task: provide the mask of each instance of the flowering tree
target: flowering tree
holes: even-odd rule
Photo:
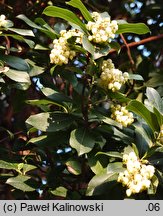
[[[16,17],[32,29],[15,28],[13,22],[7,19],[5,15],[0,15],[0,35],[2,39],[0,59],[0,71],[1,99],[4,109],[8,109],[10,103],[15,103],[6,117],[7,127],[4,120],[1,130],[9,136],[1,138],[2,152],[0,156],[0,162],[2,185],[8,192],[11,198],[19,198],[38,199],[39,197],[53,199],[59,198],[72,199],[123,199],[127,197],[138,199],[162,198],[161,195],[163,183],[162,170],[163,134],[163,101],[160,94],[153,88],[145,84],[143,74],[139,72],[140,60],[134,61],[128,43],[123,35],[128,33],[142,35],[151,32],[145,23],[129,23],[123,19],[112,20],[107,12],[100,13],[95,11],[90,12],[80,0],[73,0],[66,2],[65,8],[51,5],[43,9],[43,14],[53,19],[60,18],[53,28],[42,18],[37,17],[33,23],[26,15],[20,14]],[[117,66],[117,59],[121,57],[121,50],[125,47],[120,45],[119,38],[126,46],[129,63]],[[74,14],[73,9],[78,11],[78,15]],[[5,99],[10,95],[11,101]],[[14,47],[14,41],[19,41]],[[115,55],[112,60],[111,53]],[[23,42],[24,46],[19,45]]]

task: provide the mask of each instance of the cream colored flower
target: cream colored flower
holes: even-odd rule
[[[128,155],[126,154],[123,155],[123,163],[126,168],[127,169],[123,172],[120,172],[117,181],[121,183],[122,183],[122,185],[127,187],[126,192],[126,194],[128,197],[132,195],[132,194],[139,193],[149,188],[151,184],[151,178],[153,177],[155,170],[155,168],[151,165],[146,165],[141,162],[140,161],[136,155],[135,152],[130,152]]]
[[[72,60],[76,55],[76,51],[72,50],[70,48],[67,40],[72,37],[76,37],[76,43],[79,43],[79,45],[82,41],[83,33],[76,29],[72,29],[74,30],[68,30],[70,31],[63,30],[60,32],[60,36],[62,36],[58,39],[55,39],[53,42],[53,49],[51,50],[50,57],[50,62],[59,65],[68,64],[69,59]]]
[[[5,26],[7,23],[6,16],[2,14],[1,16],[0,14],[0,27],[5,27]]]
[[[103,61],[102,68],[102,72],[99,81],[99,85],[105,89],[109,89],[113,91],[114,92],[120,90],[121,86],[126,83],[129,77],[128,73],[127,72],[123,73],[118,69],[115,68],[113,63],[111,59],[106,60],[108,61]]]
[[[92,17],[94,20],[93,22],[91,21],[88,22],[86,26],[86,27],[91,33],[91,34],[88,38],[89,40],[94,42],[95,43],[100,43],[111,42],[111,39],[114,39],[116,31],[118,30],[118,26],[117,21],[113,20],[112,22],[110,19],[110,17],[108,17],[102,18],[100,14],[96,12],[94,12],[92,13]]]
[[[111,106],[111,110],[112,114],[111,113],[111,118],[121,124],[122,126],[127,127],[127,126],[132,124],[134,121],[133,114],[126,109],[125,106],[117,105],[113,106],[115,105]],[[136,160],[136,159],[131,157],[134,157],[131,155],[128,156],[131,158],[132,158],[132,160]]]

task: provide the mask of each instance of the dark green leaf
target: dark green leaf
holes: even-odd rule
[[[133,101],[130,101],[127,107],[127,109],[131,110],[132,111],[143,118],[151,128],[154,132],[157,131],[159,131],[159,127],[157,119],[154,113],[150,112],[141,102],[135,100],[131,100]]]
[[[43,14],[44,14],[48,16],[61,18],[69,22],[71,23],[69,24],[73,23],[79,26],[85,31],[87,31],[85,26],[75,14],[69,10],[54,6],[49,6],[45,8],[43,12]]]
[[[88,21],[93,21],[92,17],[91,17],[90,13],[84,5],[80,0],[72,0],[68,2],[66,2],[67,4],[79,9],[81,12],[84,18]]]
[[[16,17],[22,20],[27,24],[33,28],[38,29],[42,32],[44,33],[52,39],[56,38],[56,34],[54,30],[50,28],[50,30],[48,30],[44,27],[42,27],[33,22],[24,15],[22,14],[21,14]],[[44,24],[46,23],[45,21]],[[37,22],[37,19],[36,20]]]
[[[141,123],[136,123],[132,125],[135,127],[136,140],[136,143],[140,153],[140,155],[145,154],[145,152],[147,152],[149,148],[151,148],[153,145],[151,132],[151,129],[146,127]]]
[[[31,125],[39,130],[46,132],[53,132],[61,130],[65,130],[68,127],[74,122],[75,118],[75,117],[69,114],[65,113],[38,113],[40,114],[33,115],[29,117],[26,121],[27,124]]]
[[[76,152],[77,150],[79,156],[86,153],[90,152],[93,148],[95,144],[95,139],[92,133],[88,131],[89,130],[82,128],[78,128],[80,129],[76,129],[71,132],[70,141],[70,146],[75,149],[76,149]]]
[[[25,38],[19,35],[13,34],[0,34],[0,36],[6,36],[14,38],[14,39],[19,41],[24,42],[27,44],[29,44],[27,45],[31,48],[34,48],[35,43],[31,40]]]
[[[57,91],[50,88],[42,88],[41,90],[42,92],[45,96],[53,101],[57,102],[61,104],[63,104],[63,102],[71,102],[72,100],[68,97],[62,93],[57,92]]]
[[[17,18],[23,20],[24,22],[33,28],[39,29],[42,28],[33,22],[23,14],[21,14],[16,17]]]
[[[102,174],[95,175],[91,180],[88,185],[88,187],[86,193],[87,196],[98,195],[100,194],[100,189],[99,191],[100,186],[101,186],[106,183],[109,182],[116,181],[118,177],[118,174],[116,173],[100,173]]]
[[[30,66],[28,64],[24,59],[14,56],[6,55],[1,55],[0,53],[0,59],[7,63],[7,65],[8,65],[13,68],[21,71],[26,71],[30,70]]]

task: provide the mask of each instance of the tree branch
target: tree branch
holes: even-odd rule
[[[129,48],[141,45],[152,41],[159,40],[163,38],[163,34],[161,34],[157,36],[152,36],[145,39],[141,40],[137,42],[132,42],[128,44],[127,44]],[[115,49],[112,49],[108,52],[110,53],[108,54],[113,53],[117,51]],[[125,49],[126,47],[126,45],[122,45],[121,48],[121,49]]]
[[[124,34],[120,34],[120,36],[125,45],[127,49],[127,53],[132,67],[134,70],[134,66],[135,64],[131,54],[130,47],[129,47],[127,42],[123,35]]]

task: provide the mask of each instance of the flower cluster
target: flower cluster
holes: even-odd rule
[[[129,112],[126,108],[125,106],[122,106],[118,104],[119,105],[111,105],[111,113],[112,111],[111,118],[113,119],[124,126],[125,127],[126,127],[134,122],[133,113]]]
[[[6,16],[4,15],[0,15],[0,27],[5,27],[5,26],[7,23]]]
[[[114,39],[115,36],[115,32],[118,30],[118,26],[117,21],[113,20],[112,22],[110,19],[110,17],[108,17],[102,18],[100,14],[96,12],[93,12],[92,15],[93,20],[94,18],[94,22],[90,21],[87,23],[86,27],[91,33],[91,34],[88,38],[89,40],[94,42],[97,43],[111,42],[111,39]]]
[[[72,29],[74,30],[65,31],[67,30],[62,30],[60,33],[60,37],[59,39],[55,39],[53,42],[54,45],[52,51],[51,49],[50,59],[51,63],[53,63],[59,65],[68,64],[69,59],[72,60],[76,55],[76,51],[72,50],[70,48],[67,40],[72,37],[75,37],[76,39],[76,41],[74,42],[81,44],[82,40],[83,33],[76,29]]]
[[[120,70],[115,68],[113,63],[111,59],[109,59],[104,61],[103,60],[102,68],[102,72],[99,81],[99,85],[104,88],[112,90],[113,92],[118,91],[121,87],[122,85],[126,83],[129,77],[129,74],[126,72],[122,73]]]
[[[155,170],[155,168],[151,165],[146,165],[141,162],[136,155],[135,152],[130,152],[129,155],[125,154],[123,156],[123,164],[125,165],[126,169],[124,172],[120,172],[119,174],[118,181],[119,182],[123,184],[123,186],[126,186],[127,188],[126,192],[127,196],[131,196],[132,194],[139,193],[149,188],[151,184],[151,178],[153,177]]]

